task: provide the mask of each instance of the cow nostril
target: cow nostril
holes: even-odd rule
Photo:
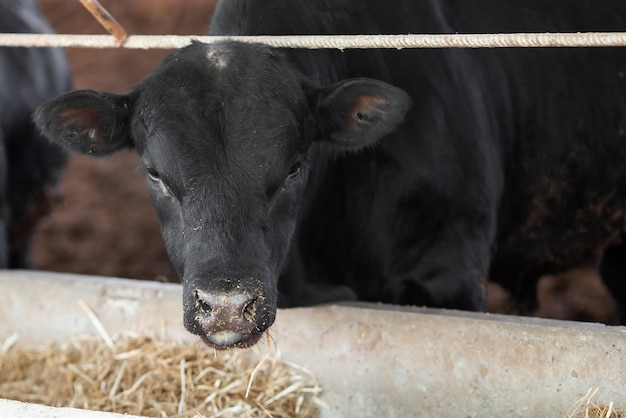
[[[253,298],[246,303],[244,304],[242,312],[242,317],[248,321],[248,322],[252,322],[255,320],[256,314],[256,298]]]
[[[203,299],[198,290],[197,289],[194,293],[195,299],[195,305],[197,309],[202,311],[203,312],[209,314],[212,310],[211,305],[205,300]]]

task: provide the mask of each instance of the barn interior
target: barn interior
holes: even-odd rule
[[[317,376],[323,389],[321,416],[565,416],[574,403],[599,386],[603,401],[623,402],[626,377],[619,369],[626,357],[625,327],[614,326],[615,306],[599,276],[591,271],[572,271],[557,275],[546,275],[539,280],[538,308],[527,317],[518,317],[503,287],[489,283],[489,314],[480,314],[362,304],[354,304],[284,310],[272,332],[273,346],[286,360],[306,366]],[[130,325],[153,330],[166,328],[168,336],[190,344],[195,342],[181,327],[179,279],[168,258],[143,175],[137,170],[138,156],[128,151],[102,160],[71,154],[49,214],[38,222],[32,241],[32,271],[0,273],[0,343],[19,331],[21,345],[63,341],[77,333],[97,334],[92,322],[75,301],[86,300],[110,333],[122,332]],[[216,0],[135,0],[131,2],[99,0],[130,34],[204,34]],[[67,51],[76,87],[123,93],[146,76],[169,51],[71,48]],[[43,11],[58,33],[101,34],[105,31],[78,1],[38,0]],[[26,411],[26,416],[43,417],[56,412],[0,401],[0,408],[10,415]],[[68,416],[94,416],[91,412],[63,411]],[[119,307],[130,299],[132,308]]]

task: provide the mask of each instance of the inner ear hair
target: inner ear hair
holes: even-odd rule
[[[127,96],[99,92],[91,90],[77,90],[63,95],[44,104],[38,108],[34,115],[34,121],[45,136],[68,149],[75,152],[96,156],[107,155],[122,148],[132,147],[129,130],[130,114]]]
[[[316,109],[319,133],[320,138],[330,141],[337,146],[349,149],[359,149],[374,144],[385,135],[393,131],[402,121],[409,107],[410,101],[408,96],[403,90],[381,81],[363,78],[358,78],[345,81],[321,90]]]

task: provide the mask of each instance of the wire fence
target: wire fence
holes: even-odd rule
[[[243,42],[262,43],[272,46],[284,48],[335,49],[341,50],[374,48],[393,49],[420,48],[495,48],[528,47],[542,48],[549,47],[607,47],[626,46],[626,32],[590,32],[588,33],[539,33],[485,34],[440,34],[436,35],[420,34],[396,35],[338,35],[254,36],[134,35],[128,36],[122,43],[112,35],[33,34],[0,34],[0,46],[9,47],[52,47],[75,48],[116,48],[139,49],[174,49],[183,47],[195,40],[208,43],[226,40],[234,40]]]

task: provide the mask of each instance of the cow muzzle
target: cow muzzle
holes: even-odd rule
[[[200,336],[208,346],[218,349],[226,349],[234,347],[248,347],[254,345],[273,322],[274,315],[269,315],[266,303],[266,298],[261,291],[257,292],[238,289],[226,292],[220,291],[211,291],[200,288],[194,288],[191,292],[189,303],[186,303],[185,316],[185,327],[191,332]]]

